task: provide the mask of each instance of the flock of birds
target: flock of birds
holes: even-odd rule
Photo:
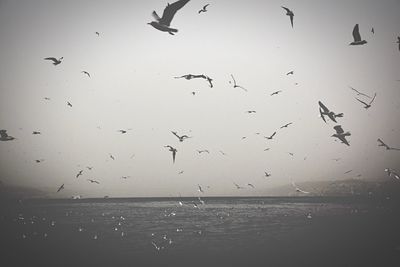
[[[171,27],[171,23],[178,10],[184,7],[190,0],[180,0],[166,6],[161,17],[154,10],[152,13],[154,20],[148,24],[160,31],[175,35],[179,30]],[[343,117],[344,113],[336,113],[330,110],[326,105],[319,101],[319,111],[321,119],[327,124],[327,118],[337,124],[337,119]],[[362,104],[365,109],[370,109],[376,98],[376,92],[372,97],[351,87],[349,88],[357,94],[356,100]],[[340,124],[333,127],[335,133],[331,136],[336,138],[349,147],[350,143],[347,138],[352,135],[349,131],[345,132]],[[197,79],[202,79],[206,81],[210,88],[213,88],[213,79],[204,74],[188,74],[174,77],[176,79],[184,79],[188,80]],[[353,40],[350,45],[363,45],[368,42],[361,37],[358,23],[353,27]],[[15,137],[8,135],[7,130],[0,130],[0,141],[9,141],[16,140]],[[172,155],[172,163],[175,163],[178,151],[173,145],[164,145]],[[175,130],[170,132],[177,138],[180,143],[193,137],[185,134],[179,135]],[[294,28],[294,12],[286,7],[282,6],[290,20],[291,27]],[[235,89],[238,88],[246,92],[249,90],[238,84],[232,73],[231,75],[232,81],[228,81]],[[48,57],[43,60],[49,60],[55,67],[63,62],[63,57],[58,58],[54,57]],[[400,150],[400,149],[389,146],[382,141],[382,139],[378,139],[378,145],[384,147],[388,150]],[[399,176],[394,169],[385,169],[389,176],[398,179]],[[300,189],[293,181],[292,184],[297,193],[298,192],[306,194],[311,193]],[[199,14],[208,12],[209,3],[197,12]],[[278,131],[274,131],[270,136],[263,137],[268,140],[274,139]],[[81,73],[89,78],[91,77],[90,73],[83,69]],[[287,128],[294,123],[290,122],[280,127],[280,129]],[[125,135],[130,129],[122,129],[117,131]],[[89,183],[99,184],[99,181],[92,179],[87,179]],[[205,153],[211,153],[205,149],[196,151],[200,154]],[[279,90],[271,93],[271,96],[280,94],[283,90]],[[58,193],[65,188],[65,184],[62,184],[57,190]],[[84,173],[81,169],[76,176],[77,179]],[[236,189],[243,189],[244,187],[234,183]],[[265,177],[269,177],[272,175],[265,170]],[[295,75],[293,70],[285,74],[287,75]],[[198,185],[199,193],[204,193],[203,189]],[[31,134],[38,135],[42,133],[39,131],[35,131]],[[256,113],[256,110],[249,110],[245,113]],[[73,104],[67,101],[67,105],[72,108]],[[254,188],[254,184],[248,183],[247,186]],[[397,41],[400,51],[400,36]],[[38,163],[42,162],[43,158],[35,161]],[[110,159],[115,160],[114,156],[110,154]],[[95,32],[96,36],[100,36],[100,32]],[[127,179],[129,176],[123,176],[122,179]],[[227,155],[223,151],[219,151],[223,155]],[[370,32],[375,33],[374,27]],[[288,153],[293,157],[294,153]],[[45,98],[47,101],[51,98]],[[92,166],[87,168],[91,170]],[[246,137],[242,137],[244,140]]]

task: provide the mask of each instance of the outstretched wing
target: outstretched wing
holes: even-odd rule
[[[172,131],[170,132],[178,138],[179,139],[182,137],[178,136],[178,134],[176,132]],[[172,147],[168,146],[166,147],[170,147],[170,148]]]
[[[283,6],[280,6],[285,10],[287,11],[285,12],[289,12],[287,13],[291,12],[291,10]]]
[[[376,93],[375,93],[373,98],[372,99],[369,104],[371,105],[373,101],[374,101],[376,97]]]
[[[320,107],[322,108],[324,113],[329,113],[330,112],[328,108],[320,101],[318,102]]]
[[[366,106],[368,106],[368,104],[361,100],[357,98],[355,99],[357,100]]]
[[[152,17],[153,16],[155,20],[160,21],[161,18],[160,18],[156,12],[157,11],[153,11],[152,13]]]
[[[294,16],[292,13],[290,16],[289,14],[291,23],[292,29],[293,27],[293,22]]]
[[[359,25],[357,24],[354,26],[353,33],[352,32],[353,36],[355,42],[359,42],[361,41],[361,37],[359,31]]]
[[[319,109],[320,115],[322,119],[325,123],[327,123],[322,109],[321,106]]]
[[[46,57],[48,58],[44,58],[44,60],[50,60],[54,62],[55,63],[59,61],[55,58],[53,57]]]
[[[162,24],[168,26],[170,26],[170,24],[176,12],[189,2],[191,0],[180,0],[172,4],[168,4],[166,8],[164,10],[162,18],[158,21]]]

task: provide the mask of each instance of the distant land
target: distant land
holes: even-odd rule
[[[297,197],[305,196],[310,197],[315,196],[324,197],[322,196],[331,197],[367,196],[388,197],[400,197],[400,181],[385,179],[384,181],[355,179],[344,179],[346,180],[326,181],[319,181],[297,182],[296,185],[303,190],[311,193],[305,194],[296,192],[291,184],[265,189],[256,189],[253,191],[249,191],[249,197]],[[47,191],[34,188],[12,185],[7,185],[3,183],[0,186],[0,199],[19,199],[42,198],[51,198]],[[72,195],[69,198],[78,197]],[[136,196],[126,196],[127,198]],[[239,197],[243,197],[242,193]],[[109,198],[113,198],[111,194]],[[101,198],[105,196],[97,196]],[[211,197],[218,197],[214,195]]]

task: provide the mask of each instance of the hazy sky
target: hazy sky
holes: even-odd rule
[[[400,147],[400,52],[395,42],[400,34],[400,4],[399,0],[373,1],[200,1],[192,0],[176,14],[171,26],[180,29],[174,37],[145,24],[152,20],[151,13],[154,9],[161,15],[167,2],[163,0],[129,1],[8,1],[0,0],[0,127],[18,140],[0,143],[0,179],[6,184],[26,185],[48,191],[48,197],[93,196],[157,196],[198,195],[197,183],[205,189],[204,195],[257,195],[265,189],[296,181],[345,179],[361,174],[361,179],[385,179],[383,169],[400,167],[400,151],[386,151],[377,145],[376,139],[381,138],[392,147]],[[318,115],[319,99],[332,111],[345,113],[338,121],[345,131],[351,131],[350,148],[332,138],[334,122],[325,124]],[[370,95],[377,93],[376,100],[368,111],[364,109],[348,86],[352,86]],[[177,79],[172,77],[190,74],[207,74],[214,79],[214,88],[209,88],[206,81]],[[349,46],[355,23],[360,25],[360,35],[369,42],[362,46]],[[281,5],[287,6],[295,13],[293,30]],[[231,88],[230,73],[249,92]],[[172,165],[172,155],[163,145],[172,145],[178,149],[176,163]],[[194,136],[181,144],[170,131]],[[65,60],[55,67],[43,57],[61,57]],[[243,186],[252,183],[257,189],[236,190],[233,182]],[[197,11],[207,2],[209,12],[198,15]],[[210,154],[197,154],[196,149],[208,149]],[[65,190],[55,194],[56,189],[65,182]],[[100,185],[88,183],[87,178],[100,181]],[[265,170],[273,174],[268,180],[263,177]],[[280,131],[279,127],[290,122],[294,124]],[[263,139],[276,131],[274,140]],[[133,129],[122,135],[118,129]],[[83,70],[90,72],[91,78],[81,74]],[[74,177],[82,168],[84,174],[78,178]],[[270,97],[271,93],[278,90],[283,93]],[[246,110],[257,110],[256,114],[246,114]],[[42,135],[32,135],[32,131],[41,131]],[[293,69],[294,75],[285,75]],[[85,166],[94,166],[91,172]],[[37,164],[35,159],[45,159]],[[353,173],[344,175],[351,168]],[[342,158],[337,163],[333,158]]]

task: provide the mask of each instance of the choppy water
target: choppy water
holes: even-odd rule
[[[388,199],[288,198],[203,198],[206,204],[201,204],[197,198],[189,199],[117,199],[63,200],[34,200],[2,204],[1,222],[2,247],[7,247],[2,261],[8,260],[5,266],[86,266],[90,264],[100,266],[178,266],[204,266],[400,266],[400,235],[397,229],[400,224],[400,202]]]

